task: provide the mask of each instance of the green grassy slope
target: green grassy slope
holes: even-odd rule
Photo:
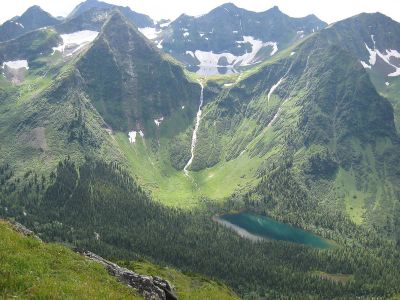
[[[118,282],[116,278],[110,276],[104,267],[73,252],[64,246],[56,244],[47,244],[30,237],[26,237],[14,231],[11,225],[5,221],[0,220],[0,266],[0,298],[44,299],[143,299],[140,295],[136,294],[132,289]],[[173,268],[165,268],[143,261],[132,262],[120,264],[138,273],[162,277],[171,283],[179,299],[240,299],[224,285],[194,274],[185,274]]]
[[[0,136],[3,142],[1,146],[1,163],[10,163],[16,172],[24,172],[31,167],[47,173],[54,169],[59,160],[69,155],[78,161],[88,154],[92,153],[106,159],[111,157],[118,160],[118,153],[112,148],[113,140],[106,131],[104,121],[94,109],[83,91],[79,87],[80,76],[72,70],[62,71],[61,75],[50,74],[45,77],[37,76],[34,72],[40,71],[33,69],[26,79],[21,85],[13,86],[8,83],[4,83],[0,99],[1,103],[0,110]],[[79,83],[72,89],[68,88],[70,81]]]
[[[104,267],[83,257],[60,245],[43,243],[31,237],[24,237],[14,231],[8,223],[0,220],[0,297],[6,299],[12,298],[31,299],[142,299],[129,288],[120,283],[113,277],[109,275]]]
[[[0,44],[0,62],[16,60],[21,59],[25,59],[31,62],[43,55],[48,55],[52,53],[52,47],[56,47],[60,41],[62,39],[55,30],[49,27],[50,28],[44,28],[32,31],[15,39]]]
[[[14,84],[1,75],[0,84],[0,137],[2,141],[0,148],[0,164],[10,164],[14,172],[20,175],[25,173],[29,169],[35,169],[44,174],[49,174],[56,166],[59,160],[69,156],[78,162],[83,160],[85,155],[94,155],[108,161],[119,161],[123,158],[116,149],[114,140],[107,131],[108,127],[94,107],[84,88],[84,80],[74,66],[83,53],[69,57],[64,57],[58,52],[52,54],[52,47],[57,45],[59,41],[59,35],[52,29],[43,29],[25,35],[15,40],[0,45],[0,59],[28,59],[29,67],[20,83]],[[18,48],[18,53],[12,50]]]
[[[159,128],[150,122],[151,135],[145,135],[145,139],[138,138],[136,144],[129,144],[126,133],[118,132],[114,136],[120,148],[129,162],[128,167],[132,173],[145,188],[152,192],[153,196],[164,204],[187,208],[192,208],[198,206],[202,199],[206,198],[221,201],[234,194],[239,194],[247,192],[258,183],[257,175],[263,162],[274,156],[281,150],[277,141],[266,154],[266,150],[261,156],[246,152],[241,153],[244,148],[253,146],[266,136],[271,140],[276,137],[271,129],[266,133],[256,127],[259,120],[249,119],[244,119],[240,126],[226,137],[222,136],[211,128],[215,122],[219,126],[223,126],[220,116],[215,115],[216,104],[212,101],[229,93],[231,88],[225,87],[224,83],[233,83],[240,84],[241,76],[234,78],[230,75],[226,77],[219,76],[208,80],[205,92],[205,98],[206,104],[203,108],[203,114],[193,163],[189,177],[185,176],[182,169],[190,157],[189,152],[193,128],[194,119],[192,114],[188,116],[186,108],[165,117]],[[275,64],[268,80],[263,86],[263,95],[251,104],[251,111],[260,110],[263,118],[272,118],[279,106],[279,97],[273,95],[268,106],[264,106],[268,84],[272,85],[274,81],[282,71],[277,71],[285,62],[274,60]],[[264,74],[259,74],[247,82],[260,80]],[[230,153],[225,157],[225,152],[220,150],[223,143],[225,149],[230,149]],[[233,122],[239,123],[244,115],[238,114]],[[252,92],[251,87],[245,93],[245,97],[250,98]],[[198,105],[199,99],[198,95],[194,95],[192,101]],[[246,77],[257,72],[251,70],[242,77]],[[242,91],[249,87],[242,85]],[[291,52],[287,52],[283,57],[287,57]],[[238,103],[242,95],[238,93]]]
[[[400,78],[398,77],[387,78],[383,78],[372,72],[370,72],[371,79],[377,89],[381,95],[388,99],[392,103],[394,111],[396,127],[398,132],[400,132]],[[388,83],[389,85],[385,84]]]
[[[126,135],[122,133],[118,133],[115,137],[118,144],[128,161],[130,170],[144,188],[151,191],[156,200],[160,201],[166,205],[184,208],[193,208],[199,205],[201,198],[207,198],[220,201],[228,197],[235,192],[246,191],[257,182],[257,178],[247,175],[255,172],[260,161],[257,159],[251,159],[245,154],[239,159],[224,163],[222,162],[212,167],[196,172],[192,172],[187,177],[182,170],[177,170],[171,165],[168,150],[171,142],[164,138],[159,139],[159,151],[151,151],[151,141],[138,139],[137,144],[130,144]]]

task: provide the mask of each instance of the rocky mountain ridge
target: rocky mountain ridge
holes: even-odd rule
[[[16,38],[24,34],[37,29],[48,26],[53,26],[58,24],[61,22],[59,19],[55,18],[45,11],[38,6],[31,6],[25,13],[20,16],[15,17],[7,21],[0,26],[0,42],[2,42]]]
[[[201,74],[207,74],[212,68],[229,68],[228,72],[236,72],[242,67],[252,65],[274,55],[288,46],[325,27],[325,23],[313,15],[302,18],[292,18],[284,14],[276,6],[263,12],[252,12],[238,7],[231,3],[226,3],[201,16],[197,17],[182,15],[165,27],[157,36],[158,46],[175,57]]]

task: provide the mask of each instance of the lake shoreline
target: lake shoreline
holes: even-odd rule
[[[228,221],[221,219],[219,215],[216,215],[212,217],[212,221],[223,226],[233,230],[236,234],[243,238],[245,238],[254,242],[265,241],[270,240],[266,238],[258,235],[253,234],[242,228]]]
[[[283,241],[305,246],[321,249],[330,249],[337,246],[335,242],[324,238],[306,230],[284,223],[269,217],[252,213],[241,211],[243,212],[227,213],[228,214],[214,215],[211,220],[216,223],[232,230],[238,235],[254,242],[267,241]]]

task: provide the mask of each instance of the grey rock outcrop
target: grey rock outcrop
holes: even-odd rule
[[[171,286],[168,281],[155,276],[151,276],[141,275],[130,270],[119,266],[89,251],[83,251],[82,254],[88,258],[92,260],[100,263],[105,266],[109,273],[118,278],[122,282],[126,284],[134,289],[140,294],[144,296],[148,300],[176,300],[177,298],[172,292]]]
[[[15,231],[16,231],[26,236],[29,236],[34,238],[40,241],[42,241],[35,233],[27,228],[23,225],[15,221],[10,221],[11,224]]]

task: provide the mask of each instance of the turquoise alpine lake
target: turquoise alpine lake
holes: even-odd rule
[[[227,214],[212,218],[217,222],[232,229],[241,236],[255,241],[265,239],[285,241],[301,244],[321,249],[326,249],[334,247],[334,242],[328,240],[306,231],[295,227],[291,225],[280,222],[268,217],[244,212],[241,213]]]

